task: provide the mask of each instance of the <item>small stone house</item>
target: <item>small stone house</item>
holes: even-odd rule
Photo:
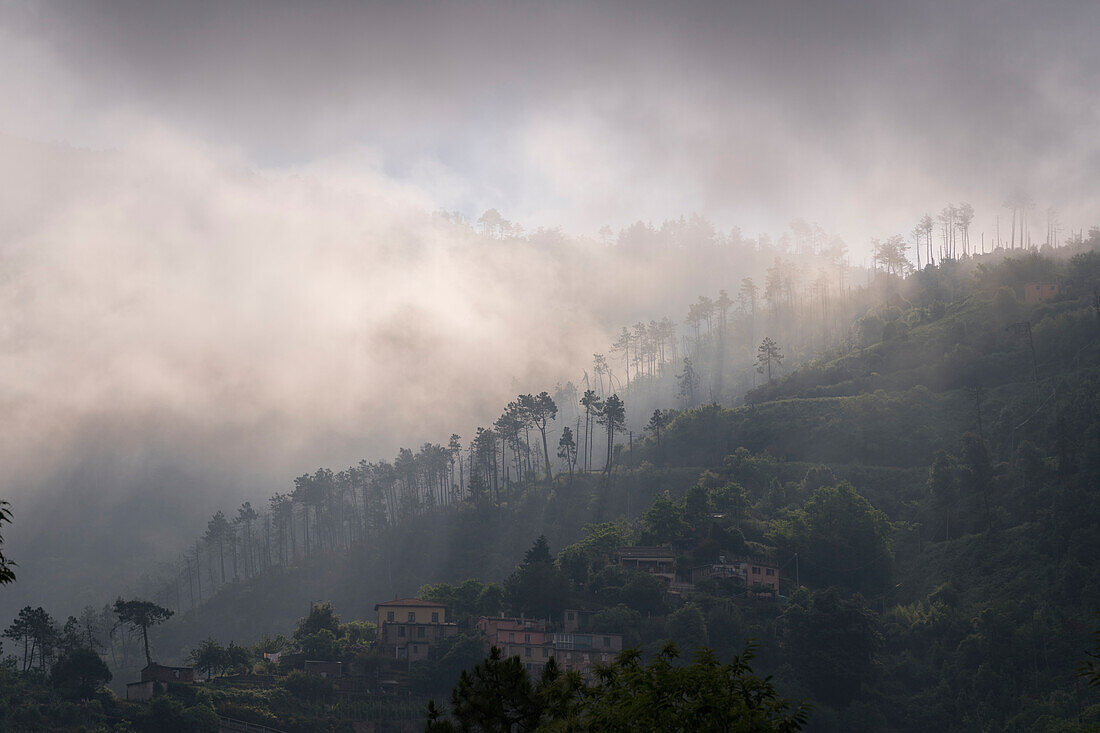
[[[152,663],[141,671],[141,681],[127,684],[126,699],[138,701],[148,700],[152,698],[157,689],[165,689],[168,684],[191,684],[194,680],[194,672],[192,667],[171,667]]]

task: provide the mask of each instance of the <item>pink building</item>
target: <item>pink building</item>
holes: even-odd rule
[[[541,645],[547,642],[546,622],[542,620],[510,617],[480,617],[474,625],[485,634],[490,645],[500,647],[503,651],[507,645]]]
[[[591,676],[593,665],[610,663],[622,649],[622,635],[609,633],[555,633],[547,632],[545,620],[508,617],[480,617],[474,625],[486,634],[488,647],[497,646],[505,657],[518,657],[530,674],[537,676],[552,657],[562,670],[577,670],[586,678]]]
[[[696,583],[709,578],[732,578],[744,583],[749,592],[755,595],[777,596],[779,592],[779,569],[777,563],[771,559],[759,557],[731,557],[721,556],[718,562],[692,569],[692,582]]]

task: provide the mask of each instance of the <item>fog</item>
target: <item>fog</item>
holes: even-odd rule
[[[262,497],[303,470],[380,456],[491,420],[509,395],[574,378],[623,322],[672,315],[704,285],[735,287],[739,273],[668,272],[641,258],[626,265],[597,242],[596,230],[700,212],[722,229],[778,235],[797,215],[845,238],[858,263],[869,237],[907,233],[921,214],[966,199],[978,210],[973,237],[992,236],[1005,196],[1022,186],[1042,209],[1055,205],[1064,232],[1094,223],[1100,170],[1096,4],[936,3],[773,3],[666,5],[335,3],[318,5],[137,3],[0,3],[0,295],[4,302],[0,395],[6,418],[0,448],[6,471],[0,493],[15,500],[16,523],[7,544],[25,576],[11,593],[42,597],[34,573],[49,554],[55,575],[91,551],[141,564],[152,546],[171,554],[204,514],[242,497]],[[433,212],[458,210],[472,221],[491,206],[538,234],[528,241],[490,239]],[[123,516],[146,518],[131,534],[96,535],[93,526],[119,526]]]

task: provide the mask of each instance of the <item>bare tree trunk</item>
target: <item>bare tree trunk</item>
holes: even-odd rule
[[[549,483],[553,483],[553,475],[548,453],[545,423],[540,429],[544,450],[545,469]]]

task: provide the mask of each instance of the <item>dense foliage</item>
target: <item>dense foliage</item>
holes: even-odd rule
[[[628,726],[653,705],[658,690],[681,690],[670,709],[723,725],[759,692],[757,708],[784,725],[803,724],[800,708],[784,708],[782,700],[808,700],[814,707],[807,730],[1075,730],[1100,723],[1094,641],[1100,582],[1092,569],[1100,548],[1100,314],[1093,293],[1100,285],[1100,232],[1072,252],[1005,254],[942,261],[903,278],[886,265],[864,311],[811,358],[776,338],[771,380],[749,391],[743,404],[694,404],[714,373],[726,329],[753,329],[757,337],[789,318],[783,290],[760,310],[694,307],[692,353],[669,392],[682,409],[654,408],[640,392],[650,377],[675,381],[666,336],[639,351],[633,336],[622,340],[631,388],[613,393],[605,363],[595,389],[519,395],[492,428],[483,428],[471,442],[402,451],[397,460],[302,476],[263,513],[244,505],[234,521],[219,512],[169,583],[150,585],[150,595],[178,614],[149,632],[166,658],[193,658],[210,681],[210,709],[257,722],[359,720],[398,713],[350,706],[323,683],[287,672],[303,659],[340,661],[370,676],[385,665],[371,645],[374,602],[411,594],[446,604],[453,621],[503,613],[559,620],[564,608],[584,610],[591,630],[622,634],[629,651],[582,690],[565,673],[532,680],[509,659],[486,657],[484,639],[466,627],[401,672],[419,702],[457,690],[449,709],[433,708],[432,726],[460,725],[464,716],[491,715],[525,727],[563,720]],[[726,556],[769,556],[780,567],[780,599],[764,600],[725,578],[709,578],[673,594],[653,576],[619,567],[616,548],[645,544],[670,546],[685,587],[693,569]],[[24,687],[58,673],[58,689],[87,691],[103,679],[86,653],[87,683],[68,671],[74,655],[60,651],[58,627],[44,610],[27,607],[4,634],[16,654],[4,673]],[[90,649],[104,649],[118,682],[144,662],[144,645],[112,634],[101,612],[88,608],[77,623]],[[242,671],[279,677],[271,686],[247,693],[218,688],[217,678]],[[1061,283],[1057,299],[1028,304],[1022,288],[1036,279]],[[157,702],[177,718],[205,701]],[[502,685],[498,709],[478,712],[477,700]],[[697,656],[692,665],[666,651],[669,640]],[[551,461],[549,428],[562,428],[556,465]],[[751,675],[744,650],[755,639],[753,666],[769,679]],[[262,659],[265,652],[285,655],[278,664]]]
[[[754,676],[748,663],[752,658],[751,646],[727,664],[721,664],[711,650],[701,650],[691,665],[676,664],[679,651],[670,642],[647,664],[637,651],[627,650],[612,663],[597,669],[595,683],[586,687],[575,673],[562,674],[552,662],[548,663],[538,679],[533,683],[517,657],[504,659],[496,648],[469,672],[464,671],[451,694],[451,716],[446,716],[433,702],[429,707],[427,731],[435,733],[451,731],[521,731],[550,730],[635,731],[640,730],[718,732],[725,731],[790,732],[803,729],[809,711],[807,706],[793,707],[779,696],[770,680]]]

